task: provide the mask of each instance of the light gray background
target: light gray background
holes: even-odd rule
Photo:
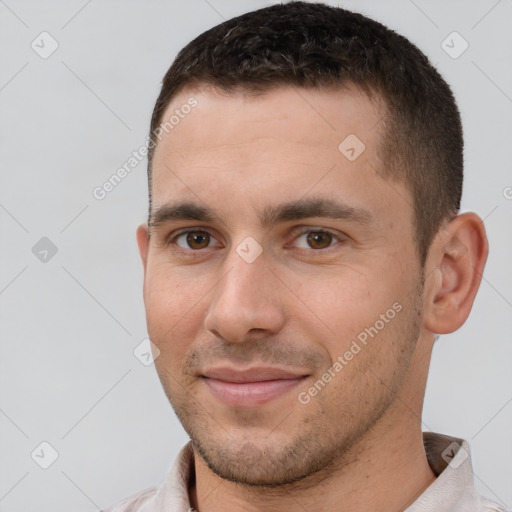
[[[141,162],[102,202],[94,198],[91,191],[110,177],[145,141],[151,112],[163,75],[179,49],[194,36],[227,18],[272,3],[263,1],[195,0],[188,1],[0,0],[0,172],[1,263],[0,270],[1,345],[0,372],[0,511],[92,512],[160,481],[186,438],[162,391],[153,366],[146,367],[132,354],[135,347],[147,336],[142,298],[142,272],[135,241],[135,227],[145,220],[147,204],[146,161]],[[447,1],[406,0],[381,2],[373,1],[338,2],[343,6],[365,13],[407,36],[431,58],[453,88],[462,111],[466,144],[466,175],[462,211],[475,210],[485,221],[491,248],[481,288],[469,320],[457,333],[441,337],[435,348],[426,398],[423,429],[465,437],[472,446],[476,485],[482,493],[511,507],[512,353],[512,239],[510,231],[512,211],[511,174],[512,67],[511,0]],[[42,469],[30,456],[43,440],[51,444],[60,456],[48,469]],[[30,46],[42,31],[48,31],[60,46],[51,56],[43,60]],[[470,44],[458,59],[451,58],[440,45],[455,30]],[[49,237],[59,251],[44,264],[31,251],[40,238]]]

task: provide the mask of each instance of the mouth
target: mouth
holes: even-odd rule
[[[241,370],[229,367],[209,368],[202,373],[201,377],[211,393],[224,404],[234,407],[252,407],[264,404],[284,395],[303,382],[309,375],[302,372],[273,367],[255,367],[245,370]]]

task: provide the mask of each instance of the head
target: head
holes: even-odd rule
[[[164,78],[151,121],[149,163],[150,210],[148,224],[138,228],[138,242],[145,270],[144,292],[149,336],[161,353],[155,363],[162,385],[195,447],[211,470],[224,478],[252,485],[278,485],[303,479],[348,458],[352,447],[380,426],[418,421],[434,335],[455,330],[466,320],[478,287],[487,252],[484,229],[475,214],[458,215],[462,189],[463,148],[460,115],[449,87],[414,44],[380,24],[358,14],[320,4],[295,2],[262,9],[222,23],[196,38],[181,51]],[[268,384],[245,402],[236,398],[240,386],[225,387],[226,376],[243,375],[279,381],[274,388]]]
[[[364,16],[341,9],[319,4],[309,5],[303,2],[294,2],[284,5],[276,5],[229,20],[202,34],[182,49],[166,74],[151,118],[149,161],[148,165],[150,220],[152,203],[152,162],[159,136],[166,131],[164,125],[173,129],[179,112],[164,116],[166,110],[179,91],[196,84],[209,84],[225,92],[241,90],[251,93],[262,93],[282,85],[322,89],[341,89],[352,84],[381,105],[379,155],[381,165],[379,171],[384,178],[405,183],[412,197],[414,235],[420,263],[424,264],[430,243],[443,221],[452,217],[459,211],[463,184],[463,141],[460,115],[450,88],[421,51],[403,36]]]

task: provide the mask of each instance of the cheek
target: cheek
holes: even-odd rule
[[[287,277],[288,285],[292,293],[289,297],[288,304],[293,312],[295,318],[311,321],[314,318],[333,334],[337,333],[340,329],[345,330],[352,325],[357,325],[372,309],[372,304],[377,298],[371,291],[368,279],[362,277],[361,273],[345,268],[340,267],[331,269],[327,273],[325,270],[316,272],[312,275]],[[299,309],[303,314],[298,317]]]
[[[163,352],[169,352],[180,353],[186,351],[186,345],[190,340],[195,338],[198,330],[202,324],[198,318],[207,299],[205,296],[207,289],[203,290],[199,281],[185,281],[179,278],[178,272],[174,271],[154,271],[147,278],[145,286],[145,294],[144,298],[148,332],[151,339]]]
[[[359,340],[361,345],[373,339],[377,343],[387,337],[386,332],[391,332],[397,316],[396,310],[408,294],[410,288],[403,277],[378,272],[379,276],[365,272],[344,268],[338,268],[329,276],[308,276],[292,287],[297,299],[288,303],[290,320],[296,322],[296,328],[304,333],[311,341],[316,340],[329,354],[332,361],[349,350],[354,340]]]

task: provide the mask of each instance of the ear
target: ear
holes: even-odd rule
[[[143,265],[144,271],[144,276],[146,273],[148,252],[149,246],[149,235],[148,228],[147,224],[141,224],[137,229],[136,233],[137,241],[139,252]]]
[[[425,270],[425,301],[423,321],[423,326],[432,332],[439,334],[451,333],[461,327],[468,317],[481,281],[482,275],[488,254],[488,243],[483,221],[476,213],[468,212],[455,217],[441,228],[435,238],[430,248]]]

